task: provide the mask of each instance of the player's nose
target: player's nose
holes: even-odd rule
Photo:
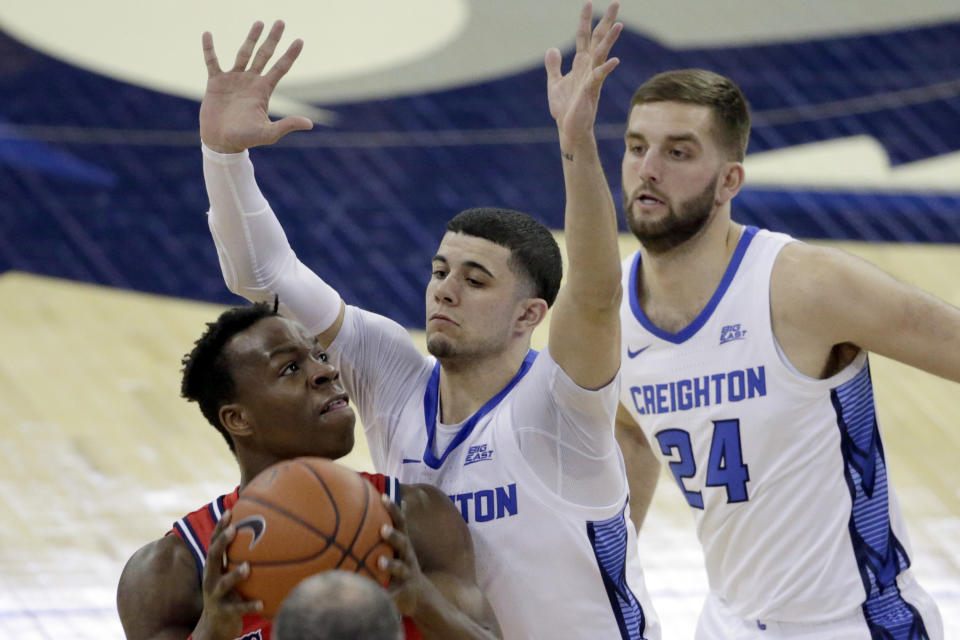
[[[442,301],[448,304],[454,304],[457,299],[457,286],[453,277],[448,276],[437,283],[434,289],[434,296],[437,301]]]
[[[308,381],[312,387],[320,387],[333,382],[339,379],[339,371],[332,363],[315,363],[308,376]]]

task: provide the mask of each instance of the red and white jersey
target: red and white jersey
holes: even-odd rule
[[[230,493],[220,496],[211,502],[176,521],[167,535],[176,535],[187,545],[196,563],[198,580],[202,580],[203,571],[207,556],[207,551],[213,531],[225,511],[231,509],[239,498],[239,486]],[[271,636],[271,620],[258,615],[244,615],[241,635],[236,640],[269,640]],[[372,484],[379,493],[387,495],[396,502],[400,502],[400,485],[398,481],[388,476],[377,474],[359,473]],[[414,623],[406,616],[403,621],[407,640],[420,640],[422,636]]]

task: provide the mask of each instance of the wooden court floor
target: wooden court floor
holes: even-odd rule
[[[178,398],[180,358],[221,307],[150,296],[11,272],[0,275],[0,525],[0,630],[19,640],[57,638],[104,639],[123,638],[114,607],[115,587],[123,563],[136,548],[167,531],[173,520],[235,486],[238,476],[226,445],[195,407]],[[941,606],[949,638],[960,637],[960,402],[960,386],[875,356],[873,368],[889,466],[911,532],[916,575]],[[691,638],[706,584],[690,515],[669,475],[664,474],[640,542],[649,584],[668,640]],[[892,273],[960,306],[960,246],[843,244]],[[361,436],[356,450],[345,462],[359,469],[372,468]],[[624,252],[631,250],[634,241],[624,239]]]

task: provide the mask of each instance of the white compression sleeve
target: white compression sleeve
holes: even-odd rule
[[[279,296],[282,311],[299,320],[312,334],[318,334],[331,326],[338,317],[342,303],[338,293],[297,259],[277,218],[256,184],[253,166],[247,151],[234,154],[218,153],[203,145],[203,171],[210,204],[208,222],[217,250],[223,276],[229,290],[250,300],[272,302],[275,295]]]

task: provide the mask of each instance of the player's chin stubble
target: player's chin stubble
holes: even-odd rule
[[[714,195],[719,176],[716,176],[705,188],[702,192],[679,205],[676,211],[670,206],[667,212],[660,220],[645,220],[642,214],[635,213],[632,208],[633,200],[630,194],[624,194],[624,208],[627,225],[646,251],[652,254],[664,253],[682,244],[697,234],[706,224],[713,210],[715,200]]]

